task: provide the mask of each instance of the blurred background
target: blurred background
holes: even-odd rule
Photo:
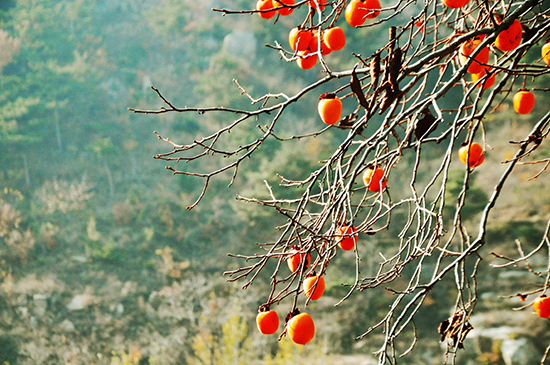
[[[233,115],[184,113],[145,115],[131,113],[127,108],[158,109],[163,103],[149,86],[154,85],[176,106],[228,106],[247,109],[254,108],[232,80],[236,78],[249,94],[257,98],[268,92],[292,95],[322,75],[319,66],[307,72],[281,59],[276,51],[263,46],[278,41],[286,48],[289,30],[303,21],[305,8],[274,23],[254,15],[222,16],[210,8],[252,9],[256,1],[127,0],[1,0],[0,13],[0,364],[293,364],[302,362],[329,364],[372,364],[382,332],[361,341],[353,340],[383,317],[394,294],[381,288],[355,294],[335,309],[355,277],[355,256],[341,254],[328,270],[326,296],[307,307],[317,326],[316,339],[304,347],[259,334],[254,325],[257,308],[269,297],[269,269],[249,288],[241,291],[239,283],[228,283],[222,273],[245,264],[226,253],[256,253],[256,242],[272,242],[278,235],[273,223],[285,222],[272,211],[234,200],[235,195],[266,198],[265,179],[283,196],[294,192],[278,189],[276,172],[294,180],[305,177],[338,145],[348,132],[334,129],[318,137],[283,143],[272,138],[243,166],[234,185],[228,190],[229,174],[213,180],[203,201],[191,211],[185,209],[201,194],[202,179],[172,175],[154,155],[169,151],[171,146],[159,140],[153,131],[182,145],[231,123]],[[529,282],[544,283],[523,266],[494,270],[489,250],[517,257],[515,239],[520,240],[526,250],[539,244],[550,214],[547,173],[527,183],[540,167],[519,166],[495,210],[482,263],[474,328],[462,354],[461,364],[511,364],[512,357],[524,356],[524,364],[538,363],[548,343],[548,321],[541,321],[530,309],[511,311],[523,304],[506,296],[530,290]],[[528,116],[515,115],[508,99],[484,123],[490,148],[483,168],[472,175],[468,206],[462,214],[476,235],[476,220],[504,167],[501,161],[514,155],[516,147],[507,141],[524,139],[533,123],[548,110],[549,96],[538,91],[536,110]],[[438,324],[450,316],[456,295],[452,277],[429,296],[416,322],[418,342],[412,354],[402,360],[403,364],[441,364],[444,360],[445,346],[439,342]],[[289,109],[275,130],[283,136],[316,131],[323,127],[316,110],[317,96],[349,82],[341,79],[304,98]],[[347,33],[346,50],[325,57],[334,70],[351,69],[356,61],[351,52],[368,55],[388,42],[375,28],[352,29],[340,23]],[[377,271],[377,252],[393,244],[407,216],[397,214],[390,229],[376,236],[360,237],[359,246],[363,276]],[[447,193],[449,202],[459,194],[465,168],[454,160]],[[389,183],[395,198],[407,192],[410,177],[392,174]],[[255,123],[231,133],[233,141],[248,140],[261,133]],[[534,270],[545,271],[548,259],[546,250],[531,260]],[[214,159],[190,166],[195,171],[209,171],[221,162]],[[445,146],[430,145],[425,156],[440,157]],[[274,308],[282,319],[291,307],[290,301]],[[414,334],[412,327],[402,344],[402,351],[410,347]],[[549,156],[550,149],[543,144],[534,156]],[[531,87],[548,84],[548,76],[529,83]],[[531,62],[539,58],[538,48],[526,56]],[[404,157],[402,164],[414,164],[414,155]],[[406,269],[401,283],[394,283],[397,288],[407,284]],[[427,164],[419,179],[433,168]]]

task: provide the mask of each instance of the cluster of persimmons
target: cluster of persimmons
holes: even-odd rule
[[[313,339],[315,331],[315,326],[312,317],[307,313],[297,310],[290,313],[286,318],[285,332],[294,343],[305,345]],[[268,305],[262,305],[257,316],[257,324],[259,331],[263,334],[273,334],[279,329],[279,318],[275,310],[270,309]],[[310,300],[318,300],[324,294],[325,288],[325,281],[324,277],[313,272],[306,277],[303,282],[302,289],[305,296]],[[374,193],[382,193],[386,187],[387,179],[385,176],[385,171],[381,168],[371,168],[366,169],[363,175],[363,181],[368,190]],[[335,236],[338,246],[345,251],[350,251],[355,248],[358,237],[357,229],[352,225],[343,224],[338,228],[338,232]],[[311,261],[311,254],[301,253],[295,245],[292,250],[286,255],[286,261],[290,270],[294,273],[300,271],[304,271],[308,268]]]
[[[287,321],[285,329],[287,335],[297,344],[305,345],[313,339],[315,331],[315,326],[312,318],[308,313],[296,311],[289,314],[286,319]],[[268,305],[262,305],[257,316],[257,325],[260,332],[264,334],[273,334],[279,329],[279,318],[275,310],[270,309]],[[324,294],[325,288],[325,280],[323,276],[312,273],[305,278],[302,286],[304,295],[310,300],[318,300]],[[368,190],[375,193],[380,193],[385,189],[387,180],[384,169],[378,168],[368,168],[363,175],[363,181]],[[343,224],[338,229],[339,233],[335,235],[338,245],[344,251],[354,250],[358,237],[357,229],[353,226]],[[302,253],[295,246],[287,255],[286,259],[289,269],[293,272],[302,271],[307,269],[311,261],[311,257],[309,253]]]
[[[342,50],[347,42],[343,28],[331,24],[325,29],[313,27],[309,28],[303,25],[291,29],[289,35],[289,43],[299,68],[310,69],[316,65],[319,56]],[[489,63],[490,49],[486,46],[479,48],[485,38],[481,35],[469,40],[462,44],[458,52],[459,61],[463,65],[470,62],[467,71],[471,76],[472,82],[485,89],[492,87],[498,70],[493,69]],[[304,345],[313,339],[315,331],[314,322],[310,314],[296,310],[287,315],[284,331],[295,343]],[[344,13],[346,22],[352,27],[362,26],[367,19],[376,18],[382,10],[379,0],[351,0],[347,5]],[[322,121],[328,125],[334,125],[341,120],[343,105],[339,97],[334,93],[327,93],[319,96],[318,111]],[[295,0],[257,0],[256,10],[261,18],[269,19],[277,15],[286,16],[292,13],[297,6]],[[522,24],[517,19],[497,36],[493,46],[503,52],[514,51],[522,43]],[[374,193],[381,193],[386,189],[387,174],[385,170],[377,166],[372,166],[364,171],[363,181],[368,190]],[[461,161],[471,169],[483,164],[485,152],[483,147],[475,142],[463,144],[458,153]],[[266,304],[261,306],[257,318],[257,327],[262,334],[274,334],[279,328],[279,315]],[[325,288],[325,278],[312,272],[303,281],[302,291],[308,300],[317,300],[323,295]],[[358,238],[357,228],[348,224],[341,224],[334,236],[340,249],[347,251],[354,249]],[[304,273],[310,263],[310,255],[299,251],[294,245],[293,249],[285,254],[289,269],[294,273]],[[513,97],[513,107],[518,114],[528,114],[533,110],[535,98],[532,92],[522,87]],[[535,311],[542,317],[546,318],[550,317],[550,298],[542,297],[534,302]],[[311,13],[324,11],[327,0],[309,0],[307,5]],[[470,0],[442,0],[445,6],[454,9],[466,6]],[[550,66],[550,43],[546,43],[542,48],[542,59]],[[422,22],[417,22],[417,26],[422,27]]]

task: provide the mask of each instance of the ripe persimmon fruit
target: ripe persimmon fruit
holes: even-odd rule
[[[376,168],[368,167],[363,174],[363,179],[365,186],[367,186],[368,190],[372,192],[379,192],[386,188],[387,178],[383,179],[385,172],[382,168]]]
[[[295,5],[295,0],[272,0],[272,3],[274,7],[278,7],[288,5]],[[277,12],[278,13],[283,16],[287,16],[291,14],[294,10],[294,8],[290,7],[283,7],[285,8],[278,9]]]
[[[458,152],[459,158],[462,162],[462,163],[466,165],[470,168],[474,168],[481,165],[484,161],[484,157],[485,153],[482,146],[476,142],[472,142],[469,149],[468,149],[468,144],[464,142]],[[469,157],[468,155],[468,151],[469,150]]]
[[[491,87],[494,85],[496,73],[492,73],[485,81],[478,84],[477,87],[483,87],[483,89],[486,89]],[[486,75],[486,70],[484,69],[483,71],[477,74],[471,74],[471,76],[473,83],[475,83]]]
[[[297,54],[299,58],[297,59],[297,63],[299,67],[305,70],[313,68],[317,62],[318,58],[317,54],[309,50],[305,50],[307,51],[298,51]]]
[[[308,5],[312,8],[316,10],[320,9],[322,11],[325,7],[327,0],[309,0]]]
[[[305,257],[305,267],[306,269],[309,265],[311,260],[311,256],[308,252],[307,255],[299,252],[296,246],[293,246],[292,250],[289,253],[289,255],[287,259],[286,258],[289,269],[293,272],[296,272],[301,266],[302,265],[302,261]]]
[[[497,48],[505,52],[514,50],[521,44],[522,36],[522,25],[516,18],[509,27],[499,33],[494,43]]]
[[[369,19],[373,19],[377,17],[380,13],[381,7],[379,0],[364,0],[363,2],[364,6],[367,10],[366,18]]]
[[[297,344],[304,345],[308,343],[313,339],[315,332],[315,327],[314,322],[311,316],[307,313],[301,313],[294,316],[287,322],[286,329],[287,333],[293,342]]]
[[[550,42],[544,44],[541,49],[541,54],[544,61],[549,67],[550,65]]]
[[[487,47],[483,47],[469,66],[467,72],[471,74],[477,74],[482,72],[486,67],[484,64],[487,64],[489,57],[489,50]],[[478,47],[482,41],[482,37],[476,37],[476,38],[469,40],[462,44],[459,53],[461,64],[463,65],[470,61],[470,57]]]
[[[316,29],[312,31],[312,36],[308,49],[312,52],[317,52],[319,48],[319,44],[321,47],[321,54],[323,55],[327,55],[332,52],[331,50],[324,41],[323,38],[324,35],[324,31],[321,32],[321,37],[320,39],[318,35],[319,33],[317,29]]]
[[[366,18],[367,11],[362,1],[360,0],[353,0],[346,6],[345,13],[345,18],[349,25],[353,27],[356,27],[363,24],[365,22]]]
[[[334,51],[338,51],[342,49],[345,45],[346,41],[345,34],[343,30],[337,26],[325,30],[323,33],[323,42],[330,50]]]
[[[274,7],[272,0],[258,0],[256,5],[256,9],[259,10],[264,10],[273,9]],[[273,11],[261,12],[258,13],[261,18],[265,19],[269,19],[275,16],[276,12],[274,9]]]
[[[325,290],[325,280],[323,276],[314,275],[306,278],[303,283],[303,289],[306,296],[312,300],[318,300],[323,294]]]
[[[448,7],[452,9],[455,9],[460,8],[466,6],[469,2],[471,0],[443,0],[443,3]]]
[[[279,324],[279,318],[277,314],[274,310],[269,310],[269,307],[261,306],[256,318],[257,326],[259,331],[263,334],[269,335],[274,333],[278,330]]]
[[[549,318],[550,316],[550,297],[544,296],[540,296],[542,297],[539,297],[533,302],[533,306],[536,313],[542,318]]]
[[[520,90],[515,94],[513,98],[513,102],[514,110],[519,114],[529,114],[533,110],[535,102],[535,98],[533,94],[529,91],[525,90]]]
[[[312,36],[312,32],[309,30],[302,29],[298,27],[294,27],[289,33],[289,43],[293,51],[303,51],[307,50],[310,44]]]
[[[328,93],[320,95],[318,106],[318,111],[321,118],[325,124],[332,125],[336,123],[340,120],[341,115],[343,106],[341,101],[339,97],[332,93]]]
[[[347,251],[354,249],[355,246],[358,239],[357,229],[353,226],[342,225],[338,229],[340,234],[335,236],[339,239],[338,244],[341,249]]]

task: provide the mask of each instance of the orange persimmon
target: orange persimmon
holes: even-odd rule
[[[549,67],[550,65],[550,42],[544,44],[541,49],[541,54],[544,61]]]
[[[463,65],[470,61],[471,56],[478,47],[482,41],[482,37],[476,37],[476,38],[469,40],[462,44],[459,53],[461,64]],[[475,58],[468,67],[467,72],[473,74],[477,74],[482,72],[486,67],[484,64],[487,64],[489,57],[489,49],[485,46],[475,57]]]
[[[324,8],[326,4],[327,0],[309,0],[308,5],[312,8],[316,10],[320,9],[322,11]]]
[[[494,43],[497,48],[503,51],[511,51],[515,49],[520,45],[522,38],[522,25],[516,18],[509,27],[499,33]]]
[[[533,306],[535,311],[541,318],[545,318],[545,319],[550,317],[550,297],[544,296],[540,296],[542,297],[538,297],[533,303]]]
[[[311,260],[311,256],[308,252],[307,255],[299,252],[296,246],[293,246],[292,250],[289,253],[289,255],[286,260],[289,268],[292,272],[296,272],[301,266],[302,262],[305,258],[304,268],[307,268],[309,265]]]
[[[342,225],[339,229],[339,235],[334,236],[339,239],[338,244],[341,249],[347,251],[354,249],[355,246],[358,239],[357,229],[353,226]]]
[[[363,2],[360,0],[353,0],[346,6],[345,13],[345,18],[349,25],[356,27],[365,23],[367,10],[363,6]]]
[[[461,147],[458,152],[459,157],[463,164],[468,165],[468,167],[473,168],[480,166],[484,162],[484,158],[485,152],[482,146],[476,142],[472,142],[469,148],[467,143],[463,143]],[[469,156],[467,155],[469,150]]]
[[[469,2],[471,0],[443,0],[443,3],[448,7],[452,9],[455,9],[460,8],[466,6]]]
[[[478,84],[477,87],[483,87],[483,89],[485,89],[489,88],[494,85],[496,73],[492,73],[487,80]],[[483,71],[477,74],[471,74],[472,82],[475,83],[486,75],[486,70],[484,69]]]
[[[381,7],[379,0],[363,0],[363,5],[367,10],[366,18],[369,19],[373,19],[377,17],[380,13]]]
[[[298,51],[297,54],[299,58],[296,60],[299,67],[305,70],[313,68],[317,62],[318,58],[317,54],[311,51],[307,50],[305,51]]]
[[[323,30],[321,33],[321,38],[319,38],[319,33],[317,29],[313,29],[315,30],[312,30],[312,37],[309,45],[308,50],[312,52],[317,52],[319,48],[319,44],[321,47],[321,54],[323,55],[327,55],[332,52],[331,50],[323,40],[324,32]]]
[[[334,51],[338,51],[342,49],[345,45],[346,41],[345,33],[340,27],[336,26],[328,29],[323,32],[323,42],[330,50]]]
[[[323,294],[325,290],[325,280],[323,276],[314,275],[306,278],[303,283],[303,289],[306,296],[312,300],[318,300]]]
[[[379,0],[353,0],[346,6],[345,13],[346,22],[353,27],[361,26],[367,18],[368,19],[376,18],[380,13],[381,6]]]
[[[259,10],[266,10],[274,8],[274,3],[273,5],[272,0],[258,0],[256,5],[256,9]],[[261,12],[258,13],[261,18],[267,19],[271,18],[275,16],[276,12],[274,9],[273,11]]]
[[[295,5],[295,0],[272,0],[273,6],[276,7],[284,6],[289,5]],[[283,7],[285,8],[278,9],[277,12],[278,13],[283,16],[287,16],[289,15],[293,12],[294,8],[290,7]]]
[[[274,310],[269,310],[268,307],[261,306],[256,318],[257,326],[259,331],[263,334],[269,335],[274,333],[278,330],[279,324],[279,318],[277,314]]]
[[[313,339],[315,332],[315,328],[314,321],[308,313],[301,313],[296,315],[289,320],[286,326],[287,333],[293,342],[297,344],[304,345],[308,343]]]
[[[327,93],[321,95],[319,99],[318,108],[318,112],[321,118],[325,124],[332,125],[336,123],[340,120],[341,115],[343,106],[341,101],[339,97],[332,93]]]
[[[363,174],[363,179],[365,186],[367,186],[368,190],[372,192],[379,192],[386,188],[387,178],[383,179],[385,172],[382,168],[376,168],[368,167]]]
[[[529,91],[525,90],[520,90],[515,94],[513,98],[513,102],[514,110],[519,114],[529,114],[533,110],[535,102],[535,98],[533,94]]]
[[[310,44],[312,36],[312,32],[308,30],[302,29],[298,27],[294,27],[289,33],[289,43],[293,51],[303,51],[307,50]]]

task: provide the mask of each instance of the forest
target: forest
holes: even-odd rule
[[[267,209],[274,194],[287,206],[303,191],[304,182],[350,137],[350,126],[326,127],[318,113],[319,95],[348,88],[362,60],[388,45],[388,28],[410,23],[417,35],[425,31],[410,21],[425,5],[423,1],[411,2],[377,26],[351,27],[341,16],[337,22],[347,35],[344,49],[325,56],[331,70],[355,70],[307,93],[299,94],[326,74],[321,65],[305,70],[281,56],[280,46],[288,48],[289,30],[303,23],[309,12],[307,1],[297,1],[293,14],[264,19],[257,14],[255,1],[127,0],[1,0],[0,13],[0,365],[86,364],[109,365],[148,364],[216,364],[285,365],[305,362],[332,365],[393,363],[406,364],[536,364],[545,362],[550,343],[550,322],[537,316],[531,303],[548,288],[550,236],[549,145],[545,134],[509,176],[487,222],[485,243],[460,270],[477,273],[470,283],[477,300],[468,313],[472,330],[450,346],[441,333],[442,323],[456,314],[458,269],[442,277],[436,288],[427,292],[412,321],[391,346],[396,354],[380,360],[380,349],[386,342],[384,328],[363,335],[384,318],[398,296],[406,290],[419,267],[404,264],[389,281],[351,292],[359,274],[377,278],[383,253],[393,253],[409,220],[410,208],[405,203],[391,211],[391,224],[360,231],[354,251],[341,251],[323,268],[326,285],[323,297],[311,302],[291,293],[271,304],[282,319],[299,304],[315,317],[315,338],[305,346],[296,345],[286,336],[260,334],[256,326],[257,309],[271,297],[273,272],[299,281],[277,257],[254,274],[253,286],[235,277],[263,247],[277,240],[288,221],[283,209]],[[512,75],[484,117],[476,139],[487,148],[483,165],[470,170],[457,158],[458,142],[446,169],[440,214],[445,223],[459,217],[462,237],[475,237],[484,210],[520,144],[550,111],[550,68],[540,56],[549,35],[550,4],[545,1],[526,16],[541,14],[546,31],[524,54],[522,62],[533,64],[538,75]],[[165,161],[176,144],[192,143],[217,132],[238,118],[223,112],[203,112],[213,107],[260,111],[296,94],[302,95],[280,115],[276,111],[259,114],[232,130],[222,149],[261,140],[270,121],[278,118],[273,138],[265,138],[250,158],[239,160],[238,174],[225,170],[208,180],[206,194],[203,178],[179,172],[196,165],[200,171],[217,171],[232,158]],[[418,166],[417,155],[403,153],[387,178],[393,202],[404,202],[412,184],[409,169],[414,169],[417,184],[428,185],[450,145],[440,142],[422,144],[422,164]],[[451,126],[465,86],[474,84],[468,74],[441,98],[442,128]],[[515,112],[512,97],[519,88],[528,88],[537,97],[533,111],[525,115]],[[385,120],[377,114],[353,138],[374,134]],[[342,108],[353,116],[358,91],[347,89]],[[347,1],[333,1],[322,13],[339,15]],[[457,133],[461,142],[471,138],[472,125]],[[199,108],[192,112],[163,112],[175,104],[179,108]],[[424,268],[428,274],[435,264],[427,259]],[[477,100],[487,100],[489,91],[484,89]],[[428,77],[425,84],[436,85],[437,77]],[[454,73],[435,69],[440,78]],[[429,0],[435,10],[444,6]],[[452,225],[441,229],[452,233]]]

